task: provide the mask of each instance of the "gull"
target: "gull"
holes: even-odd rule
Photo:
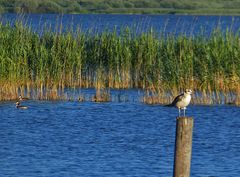
[[[179,118],[181,114],[181,109],[183,109],[183,114],[184,112],[183,116],[185,117],[185,112],[186,108],[189,104],[191,100],[191,98],[192,90],[188,89],[187,88],[184,92],[184,93],[181,94],[176,97],[171,104],[165,106],[174,106],[178,108],[179,110]]]

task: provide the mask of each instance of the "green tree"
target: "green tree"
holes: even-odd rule
[[[36,1],[30,0],[17,0],[14,5],[14,12],[19,13],[23,12],[25,13],[36,12],[36,7],[37,9],[38,3]]]
[[[45,13],[62,13],[63,11],[62,7],[55,3],[50,0],[43,0],[45,1],[41,1],[39,4],[38,8],[38,12]]]
[[[65,11],[67,12],[65,13],[74,13],[81,12],[81,7],[79,3],[75,2],[71,3],[70,2],[68,6],[67,6]]]

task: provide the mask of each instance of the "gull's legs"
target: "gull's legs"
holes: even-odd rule
[[[183,108],[184,113],[184,117],[185,117],[185,113],[186,107]]]

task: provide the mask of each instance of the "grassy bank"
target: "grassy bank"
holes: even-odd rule
[[[111,13],[144,14],[199,14],[204,15],[208,14],[215,15],[240,15],[240,0],[233,0],[229,1],[223,0],[203,0],[199,1],[195,0],[123,0],[59,0],[0,0],[0,12],[4,13],[8,12],[13,13],[17,13],[21,12],[28,13],[86,13]]]
[[[211,103],[212,100],[220,100],[220,97],[225,96],[225,101],[239,104],[240,84],[240,48],[239,33],[235,34],[228,30],[222,34],[221,29],[214,29],[209,37],[200,34],[194,37],[188,37],[183,34],[176,37],[173,33],[164,38],[162,33],[157,33],[151,30],[140,35],[136,35],[133,31],[128,28],[123,29],[119,35],[116,31],[110,32],[106,31],[100,34],[93,35],[87,32],[81,32],[81,28],[73,31],[71,28],[65,32],[53,32],[43,28],[40,35],[29,28],[20,21],[15,23],[14,27],[8,24],[0,24],[0,100],[7,100],[16,99],[20,93],[24,94],[27,93],[29,97],[33,97],[41,99],[56,99],[61,98],[65,88],[73,88],[82,87],[86,88],[93,87],[98,91],[96,95],[101,95],[101,90],[105,93],[108,88],[141,88],[147,91],[143,102],[154,103],[161,103],[166,102],[166,93],[170,92],[170,96],[176,95],[181,90],[185,88],[190,88],[194,90],[200,91],[199,102]],[[228,95],[235,95],[229,99]]]

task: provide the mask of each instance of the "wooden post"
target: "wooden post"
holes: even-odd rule
[[[177,119],[176,128],[175,147],[174,166],[174,177],[190,177],[191,156],[192,152],[192,142],[193,122],[193,118],[189,117],[178,117]]]

